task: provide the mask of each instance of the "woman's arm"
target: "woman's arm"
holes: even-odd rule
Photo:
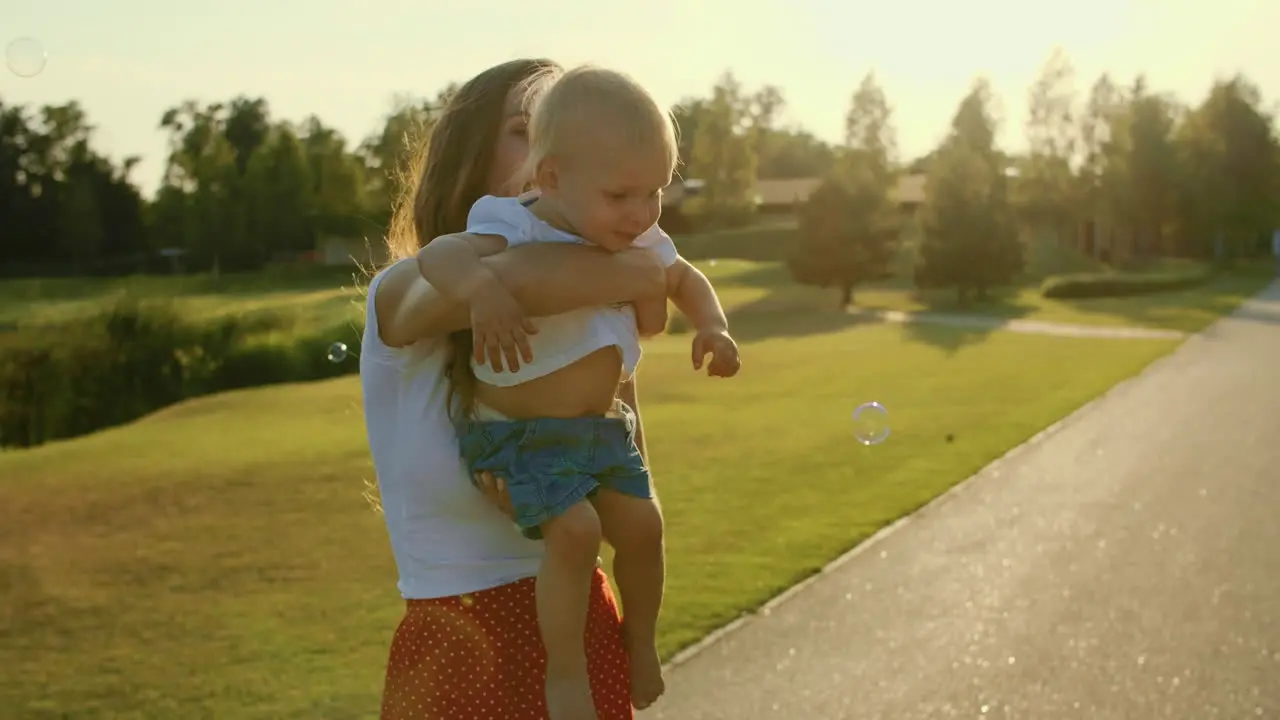
[[[549,316],[584,307],[638,301],[665,296],[665,273],[655,255],[646,250],[636,248],[613,254],[598,248],[562,243],[536,243],[483,258],[484,263],[513,295],[530,317]],[[416,263],[404,262],[392,268],[380,283],[374,300],[382,341],[390,347],[405,347],[425,337],[439,336],[469,326],[469,310],[463,303],[450,299],[430,286],[423,278]]]

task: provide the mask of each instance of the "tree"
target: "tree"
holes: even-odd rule
[[[79,104],[71,102],[61,105],[46,106],[33,113],[23,107],[0,104],[0,227],[4,227],[4,242],[0,244],[0,265],[6,273],[75,271],[83,273],[96,273],[113,264],[136,270],[136,255],[142,239],[142,200],[127,177],[134,160],[127,159],[118,166],[93,149],[93,127]]]
[[[243,177],[247,171],[249,160],[253,153],[265,140],[271,128],[268,104],[263,98],[252,99],[237,97],[228,104],[224,130],[227,140],[234,150],[237,173]]]
[[[785,99],[780,89],[772,85],[767,85],[749,96],[746,100],[744,109],[751,128],[758,131],[767,131],[775,128],[779,118],[786,106]]]
[[[802,207],[800,213],[800,241],[789,262],[793,277],[799,282],[825,287],[835,285],[841,289],[841,307],[847,307],[853,300],[853,291],[857,285],[886,277],[900,237],[899,215],[889,195],[896,176],[892,167],[892,156],[896,143],[892,121],[892,110],[873,75],[868,74],[853,97],[846,121],[846,147],[836,165]]]
[[[1082,196],[1091,221],[1101,232],[1094,252],[1102,259],[1114,262],[1125,262],[1137,254],[1151,254],[1166,249],[1166,232],[1172,220],[1180,169],[1172,137],[1180,112],[1170,97],[1149,92],[1144,78],[1138,77],[1127,91],[1118,89],[1105,74],[1094,85],[1082,123],[1082,136],[1085,152],[1081,175]]]
[[[412,182],[412,178],[402,177],[410,168],[411,153],[430,132],[432,126],[455,89],[447,86],[435,102],[406,96],[396,96],[391,112],[387,115],[379,132],[365,139],[358,152],[365,165],[364,175],[367,181],[365,195],[370,206],[378,209],[377,214],[384,220],[389,220],[396,187],[403,182]]]
[[[1259,245],[1258,239],[1280,224],[1280,143],[1276,137],[1274,115],[1263,110],[1260,94],[1255,86],[1241,75],[1215,83],[1203,103],[1191,111],[1176,132],[1175,140],[1184,170],[1178,194],[1178,251],[1203,258],[1216,250],[1225,261],[1253,254]]]
[[[757,174],[760,179],[783,178],[808,178],[825,176],[833,169],[836,157],[835,148],[806,131],[799,129],[774,129],[764,134],[759,144]]]
[[[901,233],[896,209],[888,199],[879,171],[865,155],[853,155],[843,163],[841,168],[827,176],[801,208],[799,214],[799,241],[789,260],[790,273],[797,282],[825,287],[835,286],[840,289],[840,307],[845,308],[854,301],[854,289],[860,284],[881,279],[887,275]]]
[[[1092,84],[1079,124],[1080,158],[1077,197],[1089,227],[1083,250],[1101,258],[1104,251],[1104,240],[1111,232],[1110,206],[1114,204],[1107,201],[1105,187],[1109,174],[1114,175],[1114,165],[1117,161],[1110,149],[1112,145],[1112,129],[1124,106],[1125,99],[1109,75],[1104,73]]]
[[[262,257],[260,253],[247,248],[243,209],[239,192],[239,173],[236,163],[236,149],[225,135],[225,107],[217,102],[203,107],[193,101],[187,101],[163,114],[160,126],[169,132],[170,154],[163,182],[184,194],[183,233],[178,243],[199,266],[211,267],[216,279],[226,260],[238,268],[250,256]]]
[[[1049,57],[1028,94],[1028,114],[1025,130],[1029,153],[1018,165],[1018,177],[1013,189],[1015,205],[1023,222],[1034,231],[1043,228],[1051,230],[1060,243],[1066,239],[1081,209],[1079,190],[1074,171],[1079,149],[1075,112],[1074,68],[1064,51],[1057,47]]]
[[[74,268],[83,273],[91,272],[103,258],[106,241],[102,214],[92,166],[83,164],[68,173],[62,188],[62,195],[60,199],[57,231],[60,255],[72,264]]]
[[[756,181],[757,162],[748,97],[731,73],[725,73],[713,89],[712,96],[702,108],[697,120],[688,177],[698,178],[704,182],[702,193],[696,198],[695,209],[713,224],[731,225],[743,223],[754,210],[752,194]]]
[[[314,229],[317,235],[351,236],[359,233],[366,210],[366,188],[364,166],[359,157],[347,151],[345,139],[335,130],[325,127],[319,119],[313,116],[303,124],[301,141],[312,181],[311,195],[315,210]]]
[[[1142,77],[1136,81],[1130,96],[1127,119],[1129,157],[1126,165],[1131,186],[1129,196],[1132,205],[1124,214],[1129,220],[1129,251],[1149,255],[1170,250],[1165,241],[1175,213],[1180,170],[1173,135],[1180,111],[1175,101],[1169,97],[1149,92]]]
[[[823,176],[832,169],[835,155],[831,147],[803,129],[779,127],[779,119],[786,105],[781,90],[774,86],[766,85],[749,98],[746,114],[754,152],[757,158],[757,178],[807,178]]]
[[[1023,256],[1008,196],[1007,181],[1003,160],[994,145],[995,126],[990,85],[980,78],[962,101],[953,119],[951,133],[934,155],[930,164],[923,221],[924,237],[918,250],[915,268],[915,282],[922,288],[951,287],[956,289],[958,304],[967,305],[973,292],[981,300],[989,288],[1010,282],[1022,268]]]
[[[680,168],[689,168],[692,162],[693,150],[693,141],[696,136],[698,127],[698,118],[705,112],[706,100],[694,97],[689,97],[681,100],[671,108],[671,117],[677,128]]]
[[[305,148],[291,127],[282,124],[275,127],[251,157],[246,175],[246,196],[249,201],[246,211],[250,234],[256,241],[254,245],[260,255],[257,261],[265,262],[272,251],[295,253],[313,249],[315,240],[312,222],[316,197],[314,181]]]
[[[897,154],[896,138],[892,124],[892,109],[887,100],[873,73],[868,73],[863,79],[854,94],[845,121],[845,144],[847,148],[860,152],[869,160],[876,171],[887,176],[891,173]]]

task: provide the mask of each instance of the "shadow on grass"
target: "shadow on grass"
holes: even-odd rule
[[[987,340],[990,335],[1004,326],[1009,318],[999,318],[978,316],[948,315],[936,313],[926,313],[914,317],[903,324],[904,335],[911,341],[934,346],[952,354],[964,347],[978,344]]]
[[[734,274],[724,281],[736,286],[775,289],[789,285],[797,285],[784,261],[772,263],[760,263],[748,270]],[[895,290],[912,289],[912,284],[909,274],[894,274],[885,277],[877,281],[860,286],[859,289],[876,290]],[[836,290],[829,287],[826,291],[835,294]]]
[[[837,332],[859,324],[865,324],[874,320],[834,309],[802,308],[779,306],[771,303],[768,297],[736,308],[727,314],[734,338],[740,342],[750,342],[775,338],[793,338]]]
[[[718,283],[723,287],[744,287],[767,290],[764,295],[753,300],[727,308],[727,313],[734,337],[740,341],[747,342],[779,337],[798,337],[835,332],[869,320],[839,309],[837,291],[801,285],[792,280],[785,265],[781,263],[762,264]]]
[[[799,337],[840,331],[859,324],[890,322],[902,324],[909,338],[953,352],[961,347],[980,342],[1008,321],[1029,314],[1035,307],[1020,302],[1015,291],[993,293],[983,300],[962,307],[957,304],[955,294],[942,291],[914,294],[913,312],[905,314],[892,312],[882,313],[883,308],[872,306],[861,308],[856,303],[846,310],[839,307],[839,291],[801,286],[791,281],[784,267],[763,266],[734,277],[736,283],[770,290],[765,296],[732,309],[728,314],[734,336],[743,342],[780,337]],[[891,286],[888,282],[868,287],[881,290]]]
[[[938,323],[922,320],[904,323],[900,327],[904,337],[909,341],[935,347],[951,355],[964,348],[980,344],[986,341],[994,331],[998,330],[1003,323],[992,322],[984,326],[976,323],[972,325],[945,323]]]
[[[915,291],[912,297],[921,308],[903,320],[903,330],[906,337],[912,341],[934,346],[953,354],[964,347],[983,342],[994,332],[1005,326],[1008,321],[1024,317],[1034,311],[1034,307],[1019,300],[1016,288],[993,291],[985,298],[974,300],[964,306],[959,303],[954,291],[948,290]]]
[[[1021,318],[1036,310],[1035,306],[1024,301],[1017,287],[992,289],[985,298],[971,300],[967,305],[960,305],[955,290],[910,290],[911,296],[920,307],[920,312],[933,315],[953,315],[963,317],[976,317],[1010,319]]]

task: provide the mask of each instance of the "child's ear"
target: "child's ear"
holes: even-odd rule
[[[542,189],[554,191],[558,189],[559,173],[558,160],[553,156],[549,156],[539,163],[535,172],[535,178],[537,186]]]

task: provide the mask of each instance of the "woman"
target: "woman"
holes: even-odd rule
[[[383,720],[418,718],[473,720],[547,718],[544,695],[545,658],[537,627],[533,578],[541,561],[542,545],[525,539],[500,509],[506,499],[494,478],[482,478],[483,495],[465,474],[447,409],[449,373],[456,368],[452,346],[470,348],[470,341],[448,336],[467,327],[470,312],[441,296],[424,281],[411,257],[433,237],[464,230],[469,207],[483,194],[514,195],[521,189],[511,183],[526,156],[524,80],[553,63],[542,60],[518,60],[489,69],[462,86],[434,126],[428,149],[398,210],[387,242],[394,262],[371,280],[360,369],[368,434],[385,516],[407,610],[392,642],[382,705]],[[599,249],[563,244],[536,244],[491,257],[485,261],[531,316],[547,316],[582,307],[665,297],[664,275],[656,256],[643,250],[609,254]],[[600,720],[632,718],[626,659],[616,605],[603,571],[596,571],[586,637],[592,692]],[[623,388],[623,399],[636,408],[633,385]]]

